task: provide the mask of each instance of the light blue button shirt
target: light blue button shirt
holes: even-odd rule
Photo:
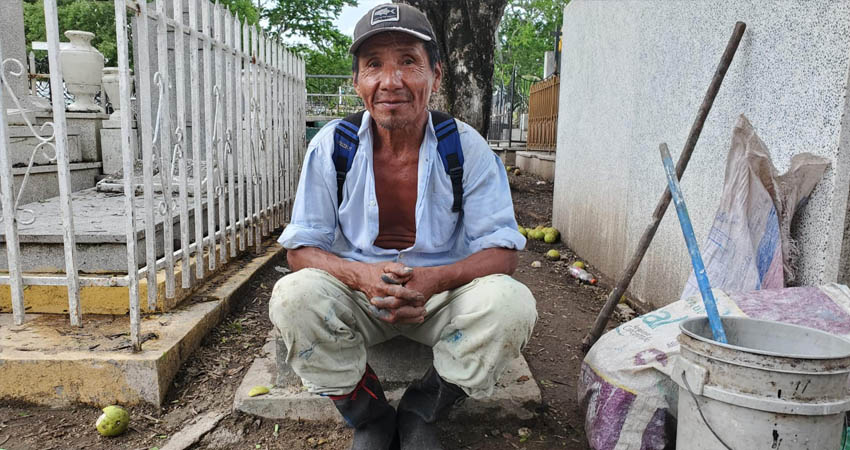
[[[380,248],[373,244],[379,233],[379,207],[393,207],[389,205],[378,205],[374,180],[371,121],[367,111],[358,132],[360,144],[344,183],[342,204],[338,209],[336,173],[332,160],[334,131],[338,120],[328,123],[312,140],[306,155],[293,208],[291,221],[278,240],[285,248],[314,247],[333,253],[345,259],[364,262],[397,261],[412,267],[444,265],[454,263],[484,249],[496,247],[515,249],[523,249],[527,240],[518,232],[508,181],[503,165],[478,132],[458,119],[459,135],[464,156],[463,195],[463,213],[459,214],[451,211],[453,199],[451,182],[440,159],[433,125],[430,119],[419,151],[417,200],[415,209],[416,235],[414,246],[401,250]]]

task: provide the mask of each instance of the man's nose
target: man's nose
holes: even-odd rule
[[[381,79],[381,88],[387,90],[397,89],[403,87],[402,80],[402,73],[399,67],[394,64],[385,64],[383,68]]]

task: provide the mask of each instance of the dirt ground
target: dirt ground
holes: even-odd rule
[[[131,407],[132,425],[128,432],[118,438],[103,438],[95,431],[94,423],[101,411],[89,406],[55,409],[19,404],[0,403],[0,450],[107,449],[152,449],[161,447],[194,417],[212,411],[221,411],[230,413],[192,449],[308,449],[339,450],[348,448],[352,431],[341,426],[303,422],[263,420],[232,411],[233,396],[243,376],[265,341],[271,326],[267,316],[267,302],[272,287],[281,274],[274,267],[286,263],[279,260],[256,277],[249,292],[222,323],[210,334],[177,375],[162,411],[149,407]],[[566,269],[577,257],[563,243],[549,244],[530,240],[526,249],[520,253],[520,265],[514,277],[531,288],[538,302],[539,319],[533,336],[524,353],[544,397],[536,418],[529,421],[491,421],[480,419],[474,422],[440,424],[444,445],[450,449],[587,449],[582,413],[577,403],[576,386],[581,359],[580,342],[589,329],[609,290],[610,280],[601,279],[598,286],[583,285],[569,276]],[[526,175],[510,175],[518,222],[525,227],[551,223],[552,184]],[[558,249],[567,259],[554,263],[542,256],[551,248]],[[531,435],[523,440],[517,435],[521,426],[530,429]],[[542,267],[532,268],[533,261],[541,261]]]

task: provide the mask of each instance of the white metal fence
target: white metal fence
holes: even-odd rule
[[[226,9],[207,0],[114,0],[120,77],[121,132],[128,274],[124,276],[81,276],[77,271],[64,98],[53,98],[53,126],[39,129],[27,123],[39,142],[32,152],[53,152],[57,164],[64,235],[65,277],[24,276],[19,268],[21,256],[17,227],[22,215],[14,190],[12,169],[5,149],[9,149],[6,108],[0,95],[0,190],[10,275],[0,277],[0,284],[10,284],[14,322],[19,325],[25,320],[23,290],[24,285],[67,285],[71,325],[81,326],[80,287],[87,285],[129,286],[130,334],[135,350],[141,350],[139,279],[146,276],[148,308],[154,310],[157,301],[156,270],[165,270],[165,297],[175,297],[175,266],[180,263],[182,288],[191,288],[213,270],[248,248],[260,249],[262,239],[287,221],[297,182],[298,169],[304,153],[305,95],[305,69],[303,61],[256,27],[246,26]],[[44,0],[52,92],[53,97],[64,95],[59,56],[59,39],[56,0]],[[21,61],[4,60],[1,53],[0,88],[12,93],[7,76],[27,76]],[[129,55],[131,39],[135,48],[134,68],[137,78],[135,99],[138,129],[132,127]],[[133,175],[137,159],[130,142],[137,139],[140,144],[143,208],[133,203],[138,191]],[[143,215],[146,257],[142,268],[136,260],[137,231],[135,227],[137,214]],[[163,226],[158,238],[155,215],[179,219],[180,248],[174,248],[171,226]],[[157,239],[164,248],[164,257],[157,259]],[[163,193],[156,197],[155,180]],[[126,26],[129,11],[133,26]],[[191,126],[191,146],[186,134]]]

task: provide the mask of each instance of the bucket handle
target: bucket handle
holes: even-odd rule
[[[700,404],[696,396],[691,388],[686,375],[686,371],[682,369],[681,377],[686,389],[691,396],[696,406],[700,416],[707,427],[718,441],[728,450],[734,450],[724,441],[723,441],[717,433],[709,423],[703,413],[701,409]]]

